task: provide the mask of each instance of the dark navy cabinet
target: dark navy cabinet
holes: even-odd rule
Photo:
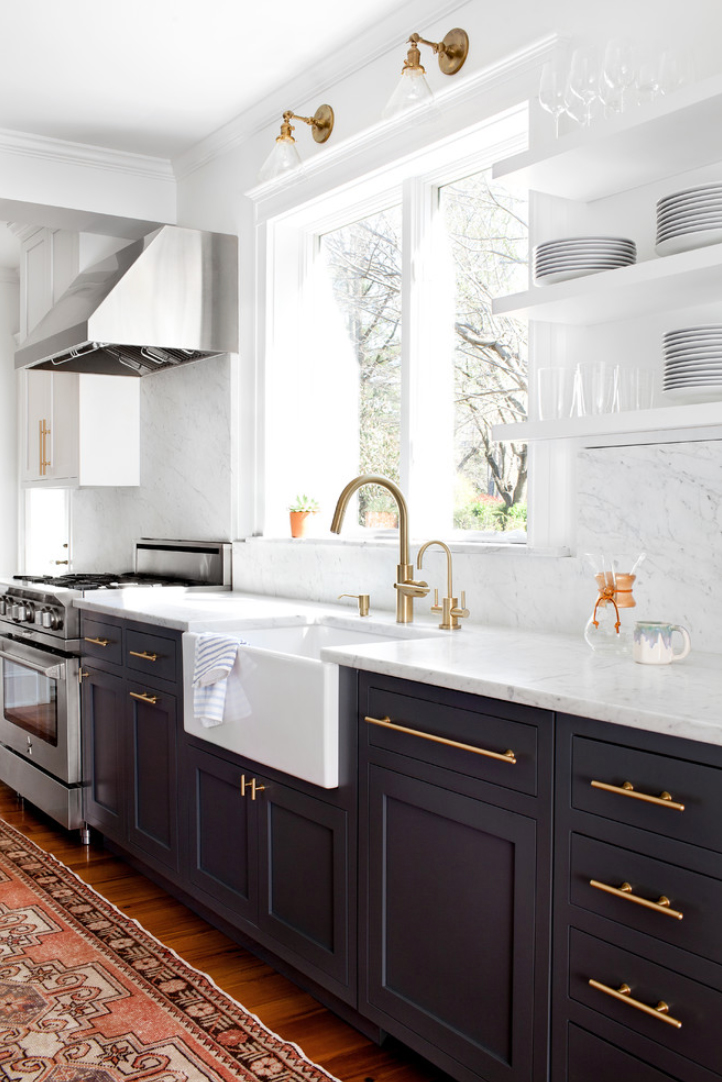
[[[722,1077],[722,922],[722,748],[566,716],[557,718],[556,850],[551,1077],[554,1082],[636,1081],[714,1082]]]
[[[547,1045],[552,719],[546,712],[364,673],[360,679],[361,1010],[383,1029],[408,1044],[456,1078],[516,1082],[545,1078]]]

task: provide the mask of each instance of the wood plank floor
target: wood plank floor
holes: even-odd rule
[[[190,964],[210,976],[216,984],[262,1020],[276,1034],[299,1045],[308,1057],[344,1082],[437,1082],[448,1077],[394,1041],[379,1048],[273,969],[218,931],[122,860],[106,852],[95,834],[90,846],[81,846],[76,832],[66,832],[0,782],[0,817],[39,846],[53,855],[128,916],[138,921],[141,925]]]

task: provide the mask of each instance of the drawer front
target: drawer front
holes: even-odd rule
[[[534,725],[513,721],[487,713],[429,700],[409,694],[370,685],[361,700],[362,721],[362,741],[367,747],[390,751],[533,796],[537,794],[537,731]]]
[[[121,628],[115,625],[84,616],[82,624],[82,640],[81,647],[83,655],[114,664],[122,664],[121,638],[122,634]]]
[[[583,1029],[572,1024],[569,1029],[567,1070],[562,1073],[552,1072],[555,1082],[562,1078],[567,1082],[676,1082],[673,1076],[662,1072]]]
[[[176,639],[155,634],[128,630],[125,637],[125,663],[129,669],[147,676],[172,681],[177,680],[176,661]]]
[[[702,764],[578,736],[573,739],[572,806],[576,809],[722,853],[722,770]],[[663,799],[662,794],[667,794],[671,799]]]
[[[569,990],[571,999],[625,1027],[629,1030],[711,1070],[718,1071],[720,1064],[719,1028],[722,1017],[722,993],[602,940],[571,928]],[[618,998],[610,993],[628,988],[629,992]],[[658,1004],[666,1004],[667,1012],[657,1011]],[[603,988],[590,986],[590,980],[597,982]]]
[[[722,964],[722,881],[677,867],[616,846],[576,834],[572,835],[570,901],[574,905],[716,962]]]

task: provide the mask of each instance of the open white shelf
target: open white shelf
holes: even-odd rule
[[[720,161],[720,143],[714,135],[722,129],[722,77],[717,77],[692,84],[612,119],[595,123],[590,129],[581,129],[562,136],[553,144],[528,151],[496,163],[493,169],[493,178],[517,178],[531,189],[586,202]]]
[[[650,313],[709,303],[720,302],[722,315],[722,243],[707,247],[656,258],[628,266],[589,275],[561,283],[535,286],[526,291],[493,300],[493,313],[500,315],[512,314],[538,320],[575,325],[590,325],[634,318]]]
[[[666,432],[670,433],[702,428],[722,428],[722,401],[665,406],[642,411],[631,411],[548,421],[532,421],[495,425],[492,429],[492,438],[500,442],[526,442],[536,440],[574,439],[589,443],[597,438],[629,436],[629,443],[645,442],[650,433]]]

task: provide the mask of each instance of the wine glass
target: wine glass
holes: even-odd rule
[[[581,123],[585,126],[589,126],[591,122],[592,104],[599,95],[600,68],[598,51],[596,46],[579,46],[574,52],[572,56],[569,80],[569,88],[572,94],[579,98],[584,104],[584,110]]]
[[[602,68],[603,80],[609,88],[618,92],[620,103],[620,111],[624,111],[625,105],[625,96],[630,87],[634,84],[636,74],[634,48],[631,42],[624,38],[614,38],[607,43],[605,50]]]
[[[662,94],[672,93],[692,80],[692,69],[688,56],[674,48],[668,48],[663,51],[660,59],[659,80],[659,87]]]
[[[566,111],[565,97],[566,87],[566,72],[560,61],[548,61],[543,65],[538,94],[538,99],[541,107],[551,114],[554,120],[555,128],[555,137],[559,138],[559,120],[562,113]]]
[[[660,90],[660,55],[657,49],[650,46],[640,46],[638,52],[635,83],[639,104],[653,101],[657,96]]]

